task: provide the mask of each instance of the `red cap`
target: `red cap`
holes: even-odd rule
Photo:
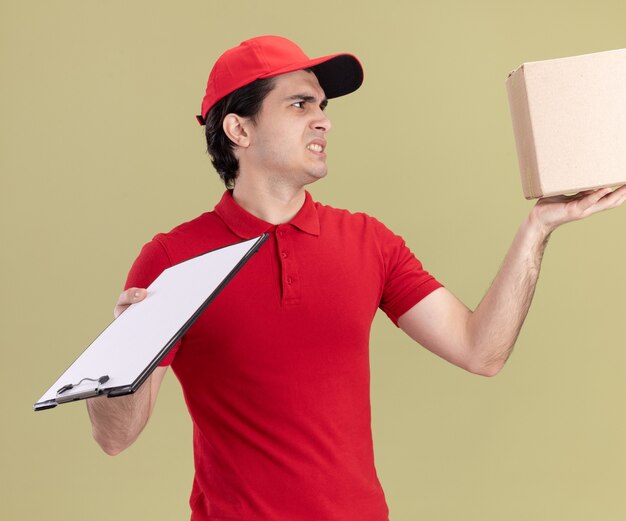
[[[311,59],[294,43],[286,38],[275,36],[261,36],[244,41],[239,45],[224,52],[215,63],[209,75],[205,96],[202,103],[201,115],[196,116],[200,124],[204,126],[207,113],[219,100],[236,90],[258,79],[270,77],[307,68],[312,68],[327,98],[335,98],[352,92],[359,88],[363,80],[363,69],[357,58],[350,54],[337,54]]]

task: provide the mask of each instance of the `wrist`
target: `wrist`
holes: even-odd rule
[[[518,232],[520,243],[523,249],[533,253],[532,258],[537,260],[540,263],[546,246],[553,230],[548,227],[531,213],[526,218],[523,222]]]
[[[540,217],[541,209],[536,204],[533,208],[522,225],[527,229],[527,233],[531,234],[537,240],[542,243],[546,242],[556,227],[548,224]]]

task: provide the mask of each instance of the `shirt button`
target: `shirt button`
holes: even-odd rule
[[[278,233],[279,237],[284,237],[285,235],[285,231],[281,230],[279,230]]]
[[[286,258],[288,257],[288,253],[284,251],[282,252],[281,253],[282,258]]]
[[[288,277],[287,279],[287,283],[290,285],[291,285],[293,281],[292,277]]]

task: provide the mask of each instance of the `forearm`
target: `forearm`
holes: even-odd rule
[[[471,372],[488,376],[495,375],[507,360],[512,350],[531,303],[539,275],[543,254],[549,235],[560,225],[584,218],[594,213],[621,205],[626,199],[626,185],[616,190],[604,189],[586,192],[573,196],[557,196],[539,200],[519,229],[500,269],[490,288],[476,310],[472,312],[446,288],[440,288],[421,300],[398,319],[398,325],[414,340],[448,361]]]
[[[103,450],[110,455],[116,455],[134,442],[145,426],[150,416],[153,405],[151,401],[151,375],[145,383],[133,394],[109,399],[104,397],[87,400],[87,407],[92,426],[92,433],[94,438]]]
[[[481,372],[488,375],[497,374],[510,355],[531,303],[538,279],[544,250],[550,234],[535,221],[532,212],[518,230],[501,267],[491,286],[478,306],[468,319],[467,330],[469,346],[472,351],[472,358]]]

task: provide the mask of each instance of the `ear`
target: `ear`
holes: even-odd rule
[[[246,148],[249,146],[250,140],[248,129],[250,125],[248,119],[233,113],[228,113],[223,120],[223,129],[226,135],[232,142],[241,147]]]

